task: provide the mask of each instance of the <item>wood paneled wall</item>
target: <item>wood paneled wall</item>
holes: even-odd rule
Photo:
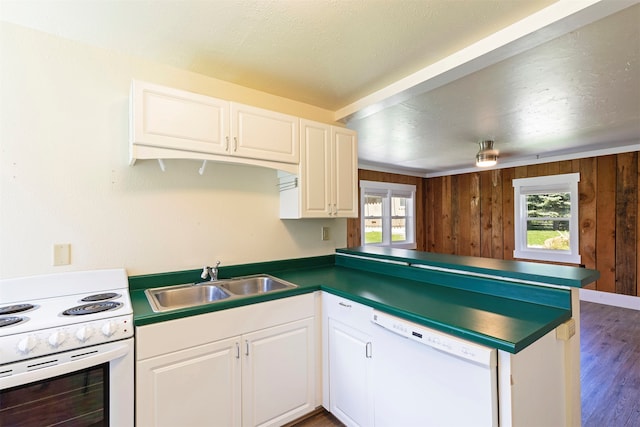
[[[477,172],[426,179],[364,170],[359,171],[359,179],[416,184],[418,195],[417,219],[418,249],[432,252],[506,259],[513,259],[514,241],[514,212],[512,179],[519,178],[580,172],[579,199],[580,252],[583,265],[600,271],[601,278],[591,287],[601,291],[640,296],[638,284],[640,260],[640,199],[638,195],[640,184],[638,151],[613,155]],[[348,220],[348,246],[360,245],[360,220]]]

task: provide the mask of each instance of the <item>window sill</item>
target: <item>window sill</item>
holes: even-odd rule
[[[370,244],[366,244],[363,246],[378,247],[387,247],[401,249],[414,249],[418,248],[416,243],[396,244],[384,244],[380,243],[378,244],[368,243]]]
[[[514,258],[519,259],[535,261],[544,261],[561,263],[572,264],[581,264],[581,256],[578,254],[572,254],[564,252],[543,250],[536,251],[532,250],[523,251],[519,250],[514,250]]]

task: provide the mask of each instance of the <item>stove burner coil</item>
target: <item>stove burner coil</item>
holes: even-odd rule
[[[91,302],[107,300],[117,298],[119,298],[121,295],[117,293],[111,292],[107,293],[104,293],[92,295],[86,297],[81,299],[81,301],[86,302]]]
[[[105,302],[100,302],[91,304],[87,304],[74,307],[64,311],[62,314],[66,316],[84,315],[97,313],[110,310],[116,309],[123,305],[122,303],[110,301]]]
[[[27,319],[17,316],[11,316],[4,318],[0,318],[0,328],[3,327],[10,326],[21,322]]]
[[[18,313],[30,310],[36,307],[32,304],[15,304],[17,305],[12,305],[8,306],[0,307],[0,315],[4,315]]]

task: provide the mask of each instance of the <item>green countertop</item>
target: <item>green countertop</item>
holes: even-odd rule
[[[329,292],[426,326],[484,345],[516,353],[543,336],[571,317],[571,303],[570,290],[504,281],[482,277],[467,277],[447,272],[430,271],[419,268],[337,255],[221,268],[220,277],[225,278],[258,273],[266,273],[299,285],[294,289],[230,301],[223,301],[203,306],[154,314],[143,293],[146,288],[198,281],[199,270],[146,276],[130,277],[130,285],[135,324],[139,326],[184,317],[321,290]],[[395,260],[420,259],[425,262],[424,253],[410,251],[402,256],[395,250],[389,257]],[[386,258],[384,252],[354,249],[337,250],[352,255],[373,255]],[[533,280],[519,269],[518,279]]]

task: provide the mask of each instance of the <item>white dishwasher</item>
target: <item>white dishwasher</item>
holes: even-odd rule
[[[380,327],[374,327],[372,357],[374,365],[375,426],[403,427],[454,426],[459,427],[498,426],[497,377],[497,350],[463,340],[375,310],[371,321]]]

